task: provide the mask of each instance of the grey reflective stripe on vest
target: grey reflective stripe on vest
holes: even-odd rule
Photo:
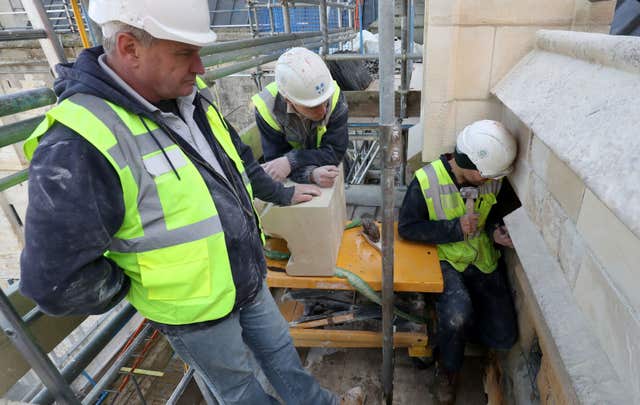
[[[274,117],[273,110],[274,112],[276,97],[272,95],[270,91],[266,87],[259,93],[259,97],[264,101],[267,108],[270,113],[271,113],[272,117]]]
[[[222,225],[218,216],[214,216],[205,220],[173,230],[167,230],[164,221],[151,224],[145,228],[145,236],[126,240],[114,238],[109,249],[116,252],[142,252],[162,248],[205,238],[212,235],[223,231]]]
[[[168,137],[164,136],[164,130],[158,128],[148,133],[148,132],[135,136],[135,140],[140,150],[141,155],[143,156],[159,150],[158,145],[153,138],[154,136],[163,149],[175,144]],[[118,164],[121,170],[129,164],[122,154],[118,145],[115,145],[107,151]]]
[[[250,180],[247,175],[245,170],[241,174],[245,187],[246,186],[250,184]]]
[[[70,97],[70,101],[84,107],[90,111],[111,130],[118,143],[108,150],[109,154],[121,168],[129,167],[138,187],[138,208],[145,236],[128,240],[113,238],[111,243],[110,250],[120,252],[137,252],[161,248],[199,239],[223,231],[218,215],[194,224],[168,231],[162,207],[155,183],[143,161],[142,150],[151,150],[151,142],[158,149],[152,137],[134,136],[118,115],[104,100],[97,97],[85,94],[77,94]],[[161,145],[175,145],[164,132],[155,130],[154,134]],[[167,151],[167,155],[173,155],[172,163],[176,162],[173,150],[179,153],[181,158],[185,159],[178,148]],[[162,153],[156,156],[165,157]]]
[[[152,176],[156,177],[169,172],[173,171],[173,168],[178,169],[188,164],[187,161],[179,148],[174,148],[166,151],[166,157],[162,152],[153,156],[143,158],[144,165],[147,170]],[[172,168],[167,159],[171,160]]]
[[[425,195],[432,200],[436,216],[438,220],[446,220],[447,218],[445,214],[440,196],[443,195],[455,194],[459,192],[457,188],[454,184],[440,185],[437,174],[431,164],[422,169],[427,176],[429,183],[429,188],[424,190]]]

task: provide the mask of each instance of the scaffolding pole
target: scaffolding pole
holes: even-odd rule
[[[394,253],[393,249],[394,241],[393,213],[394,203],[395,165],[399,158],[396,147],[398,135],[394,130],[395,118],[394,72],[395,68],[394,49],[394,0],[378,1],[379,31],[379,47],[380,51],[379,64],[380,79],[379,96],[380,126],[381,141],[383,153],[382,188],[382,207],[383,211],[382,234],[382,298],[383,308],[382,312],[383,344],[382,352],[383,356],[382,375],[383,402],[391,405],[393,400],[393,375],[394,371],[393,334],[393,297]]]
[[[56,367],[36,343],[30,332],[25,326],[21,319],[2,290],[0,288],[0,326],[7,337],[11,340],[13,344],[28,362],[52,395],[59,404],[78,405],[81,403],[73,392]]]
[[[37,0],[24,0],[22,3],[29,19],[34,29],[40,29],[45,31],[47,35],[47,39],[40,39],[39,42],[44,52],[52,71],[54,71],[54,66],[60,63],[66,63],[66,59],[63,48],[57,37],[49,20],[45,9],[41,1]]]

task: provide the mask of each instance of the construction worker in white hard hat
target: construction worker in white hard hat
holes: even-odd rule
[[[299,183],[314,183],[322,187],[331,187],[338,174],[338,165],[343,161],[348,144],[348,134],[347,130],[348,110],[344,97],[321,57],[306,48],[293,48],[280,56],[275,66],[275,82],[270,84],[261,92],[252,97],[256,112],[256,120],[260,133],[265,162],[264,168],[275,180],[282,181],[287,178]]]
[[[25,144],[25,152],[31,159],[30,202],[26,219],[26,243],[21,259],[21,290],[49,314],[100,314],[112,308],[124,297],[168,339],[177,354],[198,373],[220,403],[274,404],[279,402],[258,383],[256,359],[275,390],[285,403],[336,404],[339,398],[321,385],[303,368],[287,326],[265,283],[266,265],[262,249],[263,237],[253,204],[253,196],[285,206],[309,200],[321,192],[313,185],[284,186],[267,175],[212,101],[212,95],[198,75],[205,73],[198,51],[217,37],[211,30],[207,0],[91,0],[88,15],[103,28],[104,46],[84,50],[73,64],[57,65],[56,91],[60,99]]]
[[[516,315],[498,247],[513,247],[512,242],[502,221],[502,217],[517,206],[517,197],[504,177],[511,172],[517,149],[516,140],[501,123],[483,119],[468,126],[458,135],[454,153],[443,155],[437,160],[418,170],[408,188],[399,212],[399,235],[405,239],[437,245],[444,282],[444,292],[436,298],[437,328],[434,347],[438,369],[433,393],[440,404],[454,404],[455,390],[463,360],[465,343],[469,340],[481,343],[492,349],[509,349],[517,339]]]

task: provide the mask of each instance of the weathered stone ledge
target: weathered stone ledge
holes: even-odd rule
[[[536,45],[538,49],[560,54],[594,63],[612,67],[636,74],[640,74],[640,38],[628,36],[618,36],[570,31],[550,30],[541,30],[536,32]]]
[[[640,38],[560,31],[540,31],[538,35],[538,47],[527,55],[494,87],[493,92],[558,158],[574,171],[584,183],[615,215],[635,236],[640,237],[640,182],[637,175],[640,171],[640,139],[637,135],[637,123],[640,116],[637,107],[637,99],[640,92]]]
[[[550,253],[542,235],[522,207],[505,217],[505,223],[508,227],[518,255],[522,271],[515,274],[521,285],[527,300],[532,303],[534,325],[546,358],[552,369],[555,378],[564,392],[555,394],[564,397],[562,403],[579,404],[633,404],[630,392],[625,389],[584,315],[573,299],[570,286],[564,278],[557,262]]]

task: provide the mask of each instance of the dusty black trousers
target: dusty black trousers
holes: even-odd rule
[[[447,262],[441,261],[444,284],[444,291],[436,300],[437,324],[436,343],[439,365],[445,372],[453,373],[461,370],[465,346],[467,342],[479,343],[494,349],[509,349],[517,340],[517,321],[511,293],[505,274],[502,259],[497,268],[492,274],[485,274],[474,266],[470,266],[463,272],[459,272]]]

